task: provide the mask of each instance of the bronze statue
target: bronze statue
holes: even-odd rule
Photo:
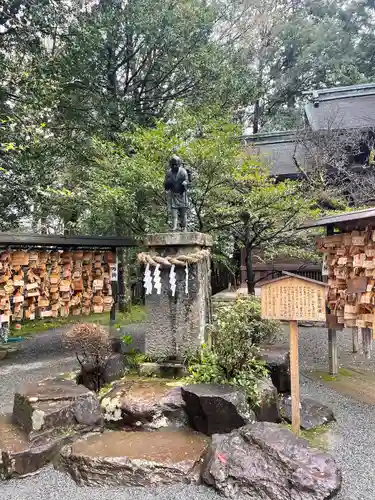
[[[164,186],[167,195],[168,207],[172,221],[172,231],[178,231],[178,222],[180,222],[180,227],[182,231],[187,231],[187,216],[188,200],[187,191],[189,183],[188,171],[183,167],[181,158],[176,155],[173,155],[169,162],[169,168],[166,174]]]

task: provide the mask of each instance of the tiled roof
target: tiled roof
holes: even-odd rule
[[[300,173],[295,164],[293,156],[295,155],[299,164],[304,165],[304,156],[301,150],[301,146],[295,144],[295,131],[289,131],[287,132],[274,132],[266,134],[256,134],[248,136],[243,136],[242,140],[245,144],[250,154],[260,156],[270,169],[273,174],[279,176],[292,174],[297,175]]]
[[[310,101],[305,107],[306,116],[309,124],[314,131],[331,129],[365,129],[375,127],[375,83],[319,90],[306,93],[309,97]]]
[[[364,129],[375,128],[375,83],[318,90],[305,93],[311,101],[304,107],[309,127],[314,131],[333,129]],[[295,176],[300,174],[293,157],[295,156],[299,165],[306,169],[308,163],[302,144],[296,144],[296,131],[261,133],[241,137],[251,154],[259,155],[268,165],[275,176]]]
[[[374,223],[375,219],[375,208],[370,208],[368,209],[364,209],[348,212],[341,213],[332,215],[326,216],[316,220],[307,221],[302,228],[322,227],[332,225],[339,228],[345,228],[350,223],[354,221],[359,228],[360,222],[364,225]]]

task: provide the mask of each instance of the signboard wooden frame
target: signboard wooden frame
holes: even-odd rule
[[[261,286],[261,318],[266,319],[281,320],[288,321],[290,325],[290,365],[291,385],[292,407],[292,428],[294,433],[298,435],[300,432],[300,399],[299,376],[298,333],[298,321],[326,322],[326,301],[328,286],[326,283],[321,282],[290,273],[283,272],[283,276],[274,280],[268,281]]]

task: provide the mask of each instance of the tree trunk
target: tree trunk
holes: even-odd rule
[[[260,99],[257,99],[255,103],[254,109],[253,126],[253,132],[254,134],[258,133],[259,129],[260,113]]]
[[[129,311],[131,307],[131,290],[129,260],[129,249],[119,249],[118,253],[119,263],[118,281],[119,291],[119,311],[124,312]]]
[[[252,249],[248,244],[245,248],[246,256],[246,264],[247,284],[248,294],[253,295],[255,294],[255,276],[253,271],[252,260]]]
[[[118,262],[118,310],[121,312],[125,312],[126,308],[125,301],[125,288],[124,269],[125,265],[124,250],[122,247],[117,250]]]
[[[254,106],[253,125],[253,132],[254,134],[259,132],[259,128],[261,117],[261,107],[260,96],[262,91],[263,79],[263,65],[261,61],[259,65],[258,71],[257,84],[256,82],[258,97],[255,102]]]
[[[117,250],[118,260],[118,289],[119,311],[124,312],[130,310],[131,304],[131,285],[130,280],[129,257],[129,249],[120,248]],[[116,236],[120,236],[123,235],[123,227],[121,221],[121,211],[117,206],[114,209],[115,224],[115,228]]]

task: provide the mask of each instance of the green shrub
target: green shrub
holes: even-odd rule
[[[241,387],[245,390],[250,404],[255,406],[259,401],[258,385],[260,380],[267,375],[267,370],[263,361],[259,360],[256,355],[258,350],[254,348],[249,352],[246,360],[238,370],[233,370],[231,376],[228,376],[228,369],[221,361],[219,356],[214,349],[202,346],[200,358],[189,366],[190,375],[192,383],[207,383],[228,384]]]
[[[244,340],[248,344],[258,344],[262,342],[271,342],[281,329],[281,325],[278,321],[265,320],[261,318],[261,306],[259,298],[252,296],[247,296],[243,297],[238,297],[235,302],[219,308],[214,317],[213,338],[213,342],[219,342],[227,337],[231,337],[240,341]]]
[[[258,357],[259,352],[258,343],[263,342],[269,342],[280,331],[281,323],[261,319],[260,308],[260,302],[256,297],[237,298],[235,303],[219,309],[214,319],[214,323],[211,329],[212,341],[211,347],[204,346],[201,351],[200,356],[191,362],[189,369],[193,383],[226,383],[241,387],[245,390],[251,404],[255,405],[259,402],[258,395],[258,382],[268,373],[265,364]]]
[[[137,349],[133,348],[129,348],[125,354],[126,362],[127,366],[132,370],[138,369],[139,365],[142,363],[150,361],[150,358],[146,354],[142,353]],[[133,342],[133,338],[131,334],[126,334],[121,337],[122,342],[129,347]]]

